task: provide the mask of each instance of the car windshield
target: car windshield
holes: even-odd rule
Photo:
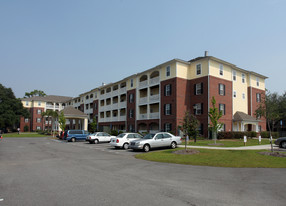
[[[144,136],[143,139],[151,139],[156,135],[154,134],[148,134]]]
[[[118,135],[117,138],[123,138],[125,135],[125,133],[122,133]]]

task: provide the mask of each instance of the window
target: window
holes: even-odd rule
[[[38,109],[37,112],[37,114],[41,114],[42,113],[41,109]]]
[[[170,76],[170,66],[167,66],[166,69],[166,76]]]
[[[38,104],[38,106],[41,106],[41,101],[39,101]]]
[[[196,67],[196,75],[201,75],[202,71],[201,66],[201,64],[197,64]]]
[[[88,104],[85,105],[87,110],[88,108],[89,110],[89,105]]]
[[[223,123],[222,122],[222,127],[218,130],[221,131],[226,131],[226,125]]]
[[[164,107],[164,114],[167,115],[171,115],[171,104],[165,104]]]
[[[259,88],[259,78],[257,76],[256,80],[256,84]]]
[[[41,130],[41,127],[39,126],[36,127],[37,130]]]
[[[194,85],[195,89],[194,87],[195,95],[199,95],[203,94],[203,83],[199,83]]]
[[[219,111],[222,112],[222,115],[225,115],[225,104],[219,104]]]
[[[129,112],[129,118],[133,118],[134,117],[134,113],[133,109],[130,109]]]
[[[167,84],[169,85],[165,85],[165,96],[170,96],[171,94],[171,84]]]
[[[130,82],[130,87],[133,87],[133,79],[131,79]]]
[[[25,123],[28,123],[29,121],[29,119],[27,118],[25,118]]]
[[[219,74],[222,76],[223,76],[223,66],[224,65],[220,64]]]
[[[196,104],[193,106],[194,112],[195,115],[199,115],[203,114],[203,103],[200,103]]]
[[[94,108],[96,111],[97,107],[97,103],[94,104]]]
[[[260,126],[258,126],[258,131],[261,132],[262,131],[262,127]]]
[[[41,118],[37,118],[37,122],[40,123],[41,122]]]
[[[245,99],[245,93],[242,93],[242,98]]]
[[[256,102],[261,102],[261,94],[260,93],[256,93]]]
[[[91,93],[90,98],[93,98],[93,94],[92,95]]]
[[[134,132],[134,126],[133,125],[129,125],[129,130],[130,132]]]
[[[236,71],[233,71],[233,81],[236,81]]]
[[[245,75],[246,74],[242,73],[242,83],[245,83]]]
[[[203,135],[203,124],[200,124],[200,125],[197,130],[199,131],[199,134]]]
[[[26,100],[26,106],[30,105],[29,104],[28,100],[27,102]]]
[[[165,124],[164,128],[165,132],[170,132],[172,129],[172,124],[170,123],[165,123]]]
[[[233,97],[236,98],[236,91],[233,92]]]
[[[133,103],[134,101],[134,94],[132,93],[130,94],[129,95],[129,103]]]
[[[219,84],[219,95],[225,96],[225,85],[223,84]]]
[[[86,99],[86,100],[90,98],[89,97],[87,94]]]

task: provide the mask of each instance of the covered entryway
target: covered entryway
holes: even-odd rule
[[[79,110],[76,109],[70,106],[68,107],[66,107],[62,110],[66,119],[66,128],[69,129],[76,129],[87,130],[88,128],[88,115],[85,114]]]
[[[258,123],[261,121],[243,112],[237,112],[234,114],[233,121],[233,131],[252,131],[259,132],[258,129]]]

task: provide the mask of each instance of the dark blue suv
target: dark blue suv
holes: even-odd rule
[[[86,140],[86,138],[89,134],[89,132],[85,130],[67,130],[66,132],[65,130],[64,136],[64,140],[71,141],[71,142],[75,142],[79,140]]]

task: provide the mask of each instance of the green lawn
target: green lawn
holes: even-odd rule
[[[193,165],[209,166],[222,167],[235,167],[239,168],[243,167],[252,168],[286,168],[286,157],[276,157],[264,155],[258,153],[266,150],[248,150],[244,151],[224,150],[214,150],[200,149],[196,149],[201,153],[190,155],[185,155],[175,154],[171,153],[175,150],[164,150],[151,152],[147,153],[138,154],[134,157],[141,159],[152,161],[171,163]],[[175,149],[179,151],[179,148]]]
[[[3,139],[4,138],[9,137],[47,137],[47,135],[43,135],[38,133],[27,133],[21,132],[20,134],[16,133],[8,133],[2,134]]]
[[[190,141],[188,145],[195,146],[202,146],[219,147],[237,147],[244,146],[244,141],[241,139],[232,139],[228,140],[217,140],[217,143],[222,144],[224,145],[208,145],[210,144],[214,144],[214,140],[197,140],[197,141],[195,144],[193,140]],[[246,145],[247,146],[252,146],[259,145],[259,143],[258,139],[248,139]],[[270,144],[269,139],[262,139],[261,141],[261,145],[263,145]],[[183,142],[182,145],[185,145],[185,142]],[[274,144],[274,141],[273,142]]]

